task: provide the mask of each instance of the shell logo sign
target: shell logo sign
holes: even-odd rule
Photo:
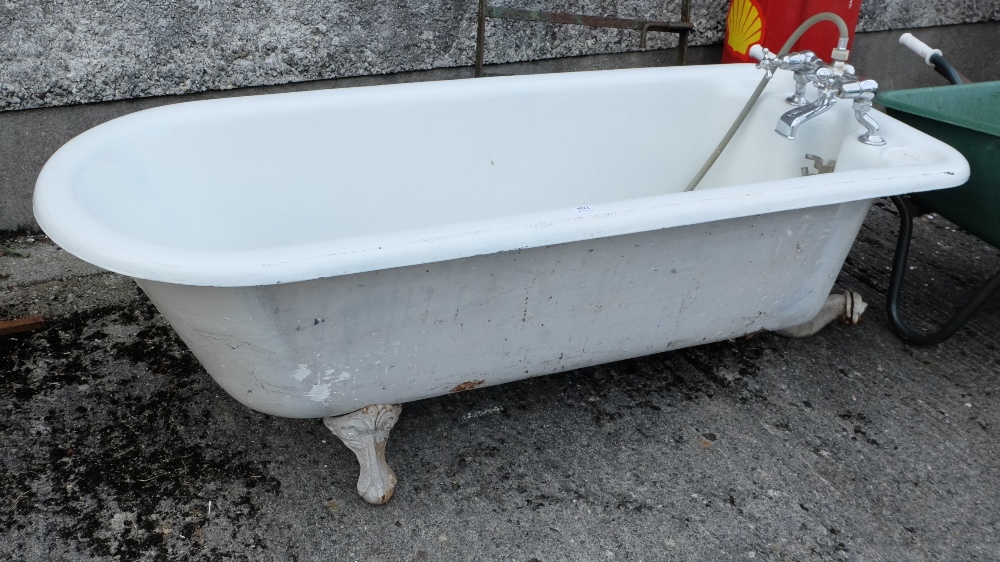
[[[761,42],[765,26],[759,5],[753,0],[734,0],[731,4],[726,23],[726,47],[740,60],[749,61],[748,51],[751,46]]]
[[[752,62],[748,54],[749,47],[758,43],[772,51],[778,51],[797,28],[810,17],[825,12],[835,13],[846,21],[852,41],[859,16],[862,0],[731,0],[726,23],[726,35],[724,44],[722,62]],[[826,61],[837,44],[839,34],[836,25],[829,22],[821,22],[807,30],[793,47],[792,51],[811,50]]]

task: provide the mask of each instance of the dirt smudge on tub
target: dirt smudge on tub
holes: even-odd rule
[[[464,392],[478,388],[484,384],[486,380],[474,380],[461,383],[452,388],[449,392],[454,393]]]

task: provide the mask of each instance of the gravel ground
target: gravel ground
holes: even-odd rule
[[[997,341],[1000,313],[994,299],[954,338],[936,347],[906,347],[891,331],[883,311],[896,219],[887,201],[874,206],[838,281],[838,288],[860,291],[871,304],[863,323],[852,327],[831,325],[812,338],[795,340],[764,334],[406,404],[389,443],[388,460],[401,479],[390,504],[373,508],[355,495],[356,459],[316,420],[281,419],[256,413],[233,401],[218,388],[131,281],[78,262],[40,235],[2,237],[0,263],[0,321],[43,314],[46,328],[0,338],[0,560],[497,560],[532,561],[642,560],[887,561],[1000,560],[1000,448],[992,439],[1000,425]],[[917,221],[906,303],[909,316],[931,319],[949,312],[1000,266],[997,250],[932,217]]]

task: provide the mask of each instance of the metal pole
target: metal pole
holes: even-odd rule
[[[476,57],[475,58],[475,77],[482,77],[483,70],[485,39],[486,0],[479,0],[479,6],[477,28]]]

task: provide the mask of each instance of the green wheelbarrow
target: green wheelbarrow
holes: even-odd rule
[[[919,345],[936,344],[952,336],[1000,287],[1000,271],[989,279],[965,305],[938,330],[926,334],[910,328],[901,317],[900,301],[912,229],[912,220],[918,208],[928,212],[936,212],[961,228],[995,247],[1000,248],[1000,81],[969,84],[944,58],[938,50],[931,49],[908,33],[899,41],[917,53],[954,85],[879,93],[875,101],[885,107],[890,115],[952,146],[961,152],[970,164],[970,179],[965,185],[951,189],[891,198],[900,213],[900,225],[887,299],[887,306],[890,322],[899,336],[908,343]]]

